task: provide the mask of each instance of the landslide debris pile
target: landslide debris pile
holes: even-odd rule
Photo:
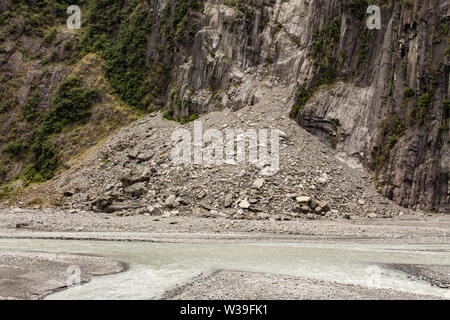
[[[260,87],[258,103],[235,112],[227,111],[210,113],[200,117],[204,129],[213,128],[224,132],[227,128],[244,129],[281,129],[279,149],[280,170],[272,176],[261,176],[261,164],[231,165],[184,165],[174,164],[171,159],[173,144],[171,137],[174,130],[183,128],[193,132],[193,122],[185,125],[164,119],[160,114],[146,116],[111,137],[103,144],[94,149],[82,160],[67,171],[46,184],[36,187],[30,194],[48,195],[64,208],[100,211],[120,215],[146,214],[159,215],[193,215],[205,217],[221,216],[234,219],[269,219],[284,220],[296,218],[318,219],[325,218],[363,216],[371,218],[390,217],[400,213],[400,208],[377,193],[369,176],[361,169],[352,169],[335,157],[333,151],[296,124],[289,116],[290,97],[291,88],[272,87],[268,82]]]

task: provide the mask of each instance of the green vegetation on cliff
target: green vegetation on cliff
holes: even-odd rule
[[[83,88],[81,82],[77,79],[68,79],[60,85],[52,107],[45,115],[41,126],[34,132],[34,136],[31,147],[32,156],[31,154],[32,164],[28,166],[24,173],[24,177],[27,183],[44,181],[52,178],[59,165],[59,152],[51,141],[51,136],[60,132],[64,127],[85,121],[90,115],[89,111],[96,99],[98,94],[95,90]]]

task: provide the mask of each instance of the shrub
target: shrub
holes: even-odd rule
[[[25,169],[23,177],[27,185],[32,182],[42,182],[51,179],[58,167],[59,163],[59,156],[57,151],[55,147],[49,142],[44,138],[37,138],[36,142],[32,145],[33,159],[33,164],[30,165]]]
[[[73,48],[73,44],[72,41],[68,40],[70,41],[66,41],[64,44],[64,47],[65,51],[69,51]]]
[[[52,28],[44,38],[44,42],[45,44],[49,44],[53,43],[53,42],[56,37],[57,32],[55,28]]]
[[[71,78],[62,83],[59,88],[51,110],[47,114],[44,119],[42,129],[43,133],[46,135],[60,132],[63,127],[71,123],[84,122],[91,114],[89,110],[98,96],[98,91],[81,87],[81,82],[77,79]]]
[[[416,119],[419,124],[423,124],[425,119],[427,115],[428,109],[431,103],[431,97],[429,93],[428,92],[419,97],[417,104],[417,106],[412,109],[411,112],[413,116],[415,116]]]
[[[6,146],[3,151],[6,153],[16,156],[20,155],[27,147],[21,142],[12,142],[7,145]]]
[[[442,106],[445,112],[450,112],[450,100],[444,100],[442,104]]]
[[[125,102],[134,107],[144,110],[147,108],[143,101],[146,95],[152,91],[149,81],[146,80],[149,69],[146,64],[147,30],[146,23],[147,11],[140,10],[131,18],[121,32],[119,41],[106,47],[104,54],[106,61],[106,74],[113,88]]]
[[[31,97],[29,97],[26,103],[22,106],[22,110],[21,119],[23,119],[29,122],[33,120],[37,117],[37,109],[39,105],[40,101],[40,96],[38,90],[36,90]]]
[[[59,87],[52,107],[44,117],[41,127],[34,132],[34,138],[31,150],[33,154],[32,164],[28,166],[24,173],[24,178],[26,183],[35,182],[41,182],[52,178],[58,167],[60,162],[59,152],[56,148],[49,140],[50,135],[61,131],[63,127],[70,124],[85,121],[90,114],[89,110],[98,96],[97,90],[86,89],[81,86],[81,81],[77,79],[71,78],[64,81]]]
[[[408,88],[408,87],[404,89],[403,94],[403,99],[405,100],[409,98],[414,96],[415,94],[414,90],[410,88]]]

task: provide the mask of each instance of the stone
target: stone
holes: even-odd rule
[[[206,197],[200,202],[200,206],[207,210],[213,210],[215,209],[214,202],[215,198],[210,195]]]
[[[239,209],[235,215],[234,213],[233,219],[242,220],[246,219],[245,218],[244,210],[240,209]]]
[[[154,157],[154,152],[152,151],[148,151],[141,153],[136,156],[136,159],[141,162],[144,162],[149,160]]]
[[[226,213],[215,210],[212,210],[209,212],[210,216],[215,217],[226,218],[228,217]]]
[[[121,180],[123,186],[126,187],[141,182],[147,182],[151,179],[149,178],[156,173],[156,170],[153,168],[144,167],[146,168],[140,168],[134,167],[134,168],[130,170],[122,176],[120,180]]]
[[[15,228],[19,229],[24,227],[28,227],[30,224],[28,222],[24,222],[22,223],[17,223],[15,226]]]
[[[131,151],[127,154],[127,158],[128,157],[131,159],[136,159],[139,153],[137,150],[133,150]]]
[[[209,215],[208,211],[202,208],[198,207],[197,207],[193,209],[193,212],[195,216],[202,217],[208,217]]]
[[[147,188],[145,183],[141,182],[136,184],[131,185],[124,189],[124,192],[133,196],[134,197],[139,197],[145,195],[147,192]]]
[[[365,200],[361,199],[359,199],[358,202],[359,205],[363,205],[367,202]]]
[[[313,199],[311,199],[308,203],[308,204],[310,208],[315,209],[318,205],[317,201],[316,201]]]
[[[262,220],[266,220],[270,218],[270,215],[266,213],[260,212],[256,215],[257,219]]]
[[[302,207],[300,208],[303,213],[307,213],[311,211],[311,208],[309,206],[305,205],[302,205],[304,206],[300,206]]]
[[[206,193],[203,189],[202,192],[201,190],[197,196],[199,199],[203,199],[206,195]]]
[[[102,209],[101,211],[108,213],[120,212],[125,211],[125,212],[130,211],[134,211],[145,206],[142,202],[138,201],[134,201],[114,202],[114,203]]]
[[[247,209],[250,208],[250,204],[247,198],[243,200],[239,203],[239,207],[243,209]]]
[[[162,214],[161,209],[159,207],[155,206],[149,206],[148,209],[148,213],[153,216],[159,215],[158,216]]]
[[[114,201],[118,199],[119,195],[117,192],[115,192],[109,191],[111,192],[107,192],[101,195],[96,199],[92,202],[92,206],[96,206],[99,210],[101,210],[111,205]]]
[[[181,205],[186,205],[189,203],[187,203],[182,199],[184,198],[178,197],[176,198],[176,202],[177,202]]]
[[[367,217],[373,219],[373,218],[377,218],[379,216],[375,213],[370,213],[366,215]]]
[[[306,195],[303,191],[299,191],[296,193],[296,197],[306,196]]]
[[[306,196],[298,196],[297,198],[296,196],[296,201],[300,204],[308,204],[310,202],[311,198],[312,197]]]
[[[265,181],[265,179],[261,178],[259,178],[255,180],[253,184],[253,188],[258,189],[258,190],[261,189]]]
[[[316,179],[316,182],[320,184],[325,184],[327,183],[327,179],[323,177],[320,177]]]
[[[200,204],[201,207],[207,210],[214,210],[215,207],[211,204],[207,202],[203,201]]]
[[[137,215],[143,215],[149,213],[149,211],[147,207],[144,207],[137,209],[136,212]]]
[[[165,206],[169,208],[175,208],[179,206],[179,203],[175,200],[178,198],[174,195],[170,195],[166,200],[165,202]]]
[[[227,194],[224,200],[224,207],[227,208],[231,207],[231,206],[233,202],[233,198],[232,194]]]
[[[321,209],[321,211],[325,212],[325,213],[329,211],[330,209],[330,208],[329,204],[325,201],[320,201],[318,204],[318,205]]]

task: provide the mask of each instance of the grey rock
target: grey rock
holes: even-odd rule
[[[149,206],[148,209],[148,213],[153,216],[157,216],[162,214],[162,212],[160,208],[161,207],[155,206]]]
[[[260,178],[259,178],[255,180],[253,184],[253,188],[258,189],[258,190],[261,189],[264,184],[265,180],[266,179]]]
[[[102,210],[103,212],[110,213],[125,211],[125,212],[130,211],[135,211],[140,208],[145,207],[145,204],[139,201],[125,201],[123,202],[115,202]]]
[[[318,205],[317,201],[316,201],[313,199],[311,199],[308,203],[309,207],[313,209],[317,209],[316,208]]]
[[[92,203],[92,205],[97,207],[100,209],[105,208],[111,205],[114,201],[118,199],[119,195],[117,192],[110,191],[103,194],[96,198]]]
[[[307,204],[311,201],[311,197],[307,196],[298,196],[296,199],[296,201],[300,204]]]
[[[149,160],[153,158],[154,154],[154,152],[152,151],[147,151],[142,153],[141,153],[136,156],[136,159],[142,162],[148,161]]]
[[[304,213],[308,213],[312,210],[311,209],[309,206],[303,205],[305,206],[301,206],[301,211]]]
[[[251,205],[247,198],[243,200],[239,203],[239,207],[243,209],[247,209],[250,208]]]
[[[165,206],[168,208],[175,208],[179,206],[179,204],[176,199],[178,198],[174,195],[170,195],[165,201]]]
[[[320,201],[318,204],[318,205],[321,209],[321,211],[326,213],[327,212],[331,209],[330,208],[329,204],[325,201]]]
[[[208,210],[212,210],[216,209],[216,208],[214,204],[215,198],[210,195],[206,197],[200,202],[200,206],[205,209]]]
[[[232,194],[227,194],[224,200],[224,207],[227,208],[231,207],[231,206],[233,202],[233,198]]]
[[[145,183],[141,182],[139,183],[138,183],[131,185],[124,189],[124,192],[133,196],[134,197],[139,197],[145,195],[147,192],[147,188]]]
[[[257,218],[260,220],[266,220],[270,218],[270,215],[266,213],[262,212],[260,212],[257,214]]]
[[[127,187],[134,184],[141,182],[148,182],[153,175],[154,175],[156,171],[154,168],[150,168],[146,167],[142,168],[134,167],[126,173],[121,177],[121,181],[124,187]]]
[[[147,207],[144,207],[137,209],[136,212],[137,215],[143,215],[149,213],[149,209]]]

